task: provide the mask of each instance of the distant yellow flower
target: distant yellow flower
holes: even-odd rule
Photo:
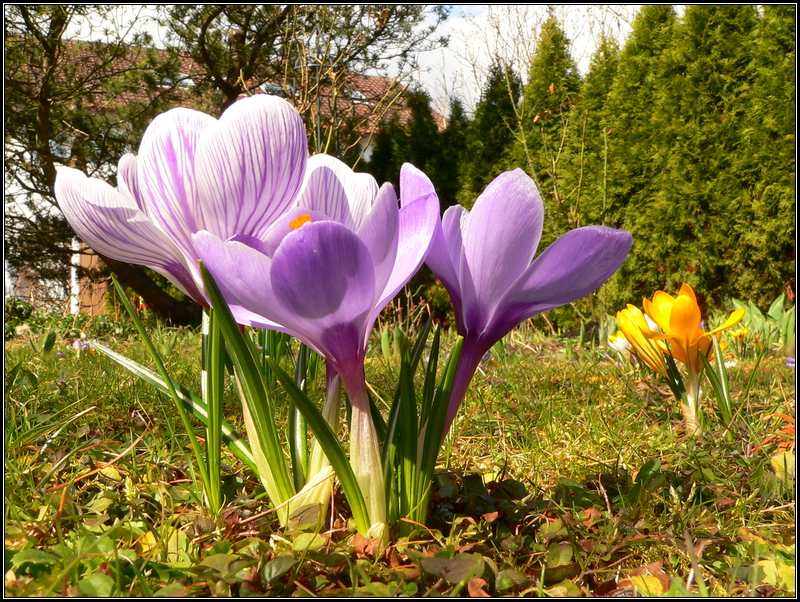
[[[617,324],[620,330],[642,361],[657,373],[666,376],[667,370],[664,355],[668,351],[664,341],[656,339],[650,337],[651,328],[641,310],[629,303],[625,309],[619,311],[616,316]]]
[[[644,299],[644,308],[646,313],[660,328],[663,334],[653,336],[666,339],[671,355],[686,366],[690,373],[698,374],[701,367],[700,352],[707,356],[712,337],[737,324],[743,318],[745,311],[741,307],[730,314],[723,324],[707,332],[701,326],[702,317],[694,292],[691,286],[684,282],[677,296],[674,297],[663,291],[657,291],[651,300]]]
[[[746,327],[741,327],[737,329],[730,332],[729,335],[738,343],[743,342],[745,338],[749,333],[749,329]]]

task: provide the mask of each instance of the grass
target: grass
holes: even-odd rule
[[[76,353],[65,339],[43,353],[44,336],[19,337],[6,343],[5,444],[5,582],[8,595],[175,595],[527,595],[788,595],[794,593],[795,508],[793,470],[794,372],[777,356],[768,355],[753,374],[754,360],[742,358],[730,372],[735,418],[726,432],[705,399],[706,427],[702,437],[690,439],[682,433],[680,412],[669,391],[633,365],[598,349],[576,348],[575,342],[545,337],[528,326],[513,333],[484,359],[441,455],[428,525],[407,524],[381,555],[349,526],[346,502],[337,494],[329,523],[323,533],[280,531],[257,480],[224,450],[223,469],[226,511],[218,524],[205,515],[192,484],[191,451],[170,401],[94,352]],[[195,331],[161,329],[154,336],[178,381],[198,390],[199,337]],[[367,364],[368,380],[387,399],[398,377],[375,340]],[[134,337],[105,338],[114,348],[148,365],[146,354]],[[226,414],[238,425],[238,403],[230,386],[226,392]],[[786,468],[778,461],[788,448]]]

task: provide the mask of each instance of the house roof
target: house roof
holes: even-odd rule
[[[314,103],[309,107],[312,111],[318,108],[321,114],[330,119],[348,119],[362,135],[374,135],[384,123],[396,118],[400,124],[407,124],[413,117],[402,93],[408,88],[396,79],[379,75],[348,73],[338,86],[320,86],[319,104]],[[65,45],[70,61],[76,65],[76,77],[94,77],[104,74],[137,69],[146,69],[148,54],[165,55],[164,50],[130,46],[102,70],[90,68],[105,58],[102,52],[98,52],[99,42],[71,40]],[[205,71],[187,54],[178,55],[179,74],[175,81],[164,80],[164,87],[177,86],[176,93],[178,98],[201,110],[209,110],[201,98],[190,92],[194,84],[205,76]],[[90,96],[87,100],[99,108],[107,108],[114,105],[148,102],[157,93],[149,87],[144,86],[120,90],[116,96],[110,97],[99,94]],[[298,105],[290,90],[277,83],[272,85],[252,86],[250,93],[277,93]],[[432,116],[440,131],[446,127],[446,118],[432,109]]]

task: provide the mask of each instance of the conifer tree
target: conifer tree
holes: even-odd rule
[[[379,181],[387,181],[387,173],[393,173],[391,166],[393,154],[393,131],[398,127],[397,120],[395,118],[390,122],[383,123],[375,134],[371,151],[364,159],[364,169],[370,173]]]
[[[570,129],[567,142],[567,163],[565,177],[570,197],[574,197],[575,226],[606,223],[607,191],[608,186],[607,167],[609,115],[606,110],[607,98],[618,67],[620,49],[615,39],[603,35],[592,59],[589,70],[582,84],[579,99],[573,110],[575,115],[570,120]]]
[[[410,116],[406,124],[401,124],[397,114],[390,121],[383,125],[376,136],[375,147],[366,168],[380,183],[391,182],[397,189],[401,167],[404,162],[410,162],[423,171],[436,183],[438,178],[437,169],[441,163],[440,156],[440,136],[437,125],[433,117],[429,94],[420,90],[410,90],[405,93],[405,102],[410,112]]]
[[[786,84],[794,78],[794,7],[691,6],[679,20],[670,7],[642,7],[620,57],[619,68],[605,106],[608,123],[608,205],[604,222],[629,229],[634,234],[634,248],[611,285],[613,302],[620,305],[661,289],[674,290],[684,281],[692,283],[704,304],[717,308],[730,297],[751,298],[765,307],[787,283],[793,286],[794,174],[794,87]]]
[[[509,151],[514,139],[514,131],[517,123],[515,106],[520,94],[521,82],[513,69],[497,60],[491,67],[472,120],[467,130],[466,152],[462,162],[461,177],[461,185],[457,201],[467,207],[471,207],[477,196],[491,180],[507,167],[504,155]]]
[[[581,86],[580,92],[565,122],[565,134],[558,171],[559,191],[563,200],[562,207],[567,207],[568,211],[560,225],[550,230],[550,239],[560,236],[564,231],[555,228],[571,228],[595,224],[619,226],[606,218],[608,180],[607,176],[608,126],[608,115],[605,109],[606,102],[618,65],[620,49],[614,38],[602,37],[593,56],[589,70]],[[551,318],[559,321],[561,326],[574,326],[575,309],[586,317],[602,318],[614,308],[608,303],[607,287],[602,287],[597,295],[590,295],[579,301],[570,309],[555,310]],[[545,223],[553,219],[552,210],[545,217]]]
[[[401,147],[405,140],[405,133],[396,116],[381,126],[375,137],[373,150],[369,158],[365,163],[364,171],[369,172],[380,183],[389,181],[396,183],[399,176],[402,154]]]
[[[460,185],[460,172],[462,163],[466,158],[466,145],[469,122],[462,104],[458,99],[454,98],[450,103],[449,114],[446,127],[441,133],[438,147],[436,173],[438,179],[435,183],[440,201],[440,205],[442,212],[451,205],[455,204]]]
[[[570,43],[555,17],[551,16],[542,26],[530,67],[528,78],[518,112],[518,124],[515,143],[510,154],[509,167],[524,167],[536,182],[545,204],[546,219],[542,243],[547,244],[576,222],[572,198],[568,199],[561,179],[566,167],[564,151],[573,106],[580,88],[580,78],[575,63],[570,54]]]
[[[437,168],[439,164],[438,156],[440,152],[440,138],[437,124],[434,119],[430,102],[430,96],[424,91],[420,89],[406,92],[406,102],[411,116],[406,128],[406,153],[403,160],[410,162],[427,174],[434,182],[438,182]]]
[[[737,212],[744,199],[741,181],[731,166],[731,159],[739,152],[744,94],[751,85],[751,40],[756,21],[756,12],[753,6],[697,6],[688,7],[675,32],[671,49],[662,57],[658,83],[659,89],[654,120],[655,136],[652,154],[659,169],[653,178],[658,190],[652,198],[638,198],[634,217],[641,247],[636,257],[649,265],[658,264],[662,269],[660,281],[651,284],[676,289],[684,280],[695,286],[701,300],[719,304],[729,292],[729,267],[725,258],[741,243],[730,238],[730,217]]]
[[[731,205],[729,224],[730,239],[734,242],[730,253],[725,255],[729,294],[750,299],[764,308],[788,285],[794,291],[795,243],[795,115],[796,7],[792,5],[764,6],[752,34],[751,55],[752,84],[743,91],[741,104],[744,113],[739,120],[741,138],[738,149],[729,157],[731,170],[745,193]]]
[[[677,18],[672,6],[663,5],[642,6],[634,20],[632,30],[621,51],[618,68],[606,101],[607,127],[607,163],[605,223],[625,227],[634,235],[634,243],[628,258],[608,286],[610,302],[614,307],[633,302],[657,288],[663,288],[661,254],[648,248],[643,238],[648,230],[661,224],[649,224],[637,218],[643,207],[654,195],[657,188],[654,180],[659,168],[655,162],[654,147],[660,134],[654,123],[657,116],[653,107],[660,83],[657,78],[661,57],[670,47]]]

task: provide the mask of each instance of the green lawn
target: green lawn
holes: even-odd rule
[[[5,463],[6,592],[11,595],[482,595],[623,595],[627,594],[788,595],[794,592],[794,371],[777,355],[768,355],[753,374],[754,359],[741,358],[729,372],[736,412],[732,426],[725,430],[705,397],[706,428],[698,439],[684,436],[680,412],[668,389],[615,354],[544,336],[528,327],[514,332],[483,361],[441,456],[428,525],[401,524],[389,548],[380,555],[348,525],[349,510],[338,494],[325,531],[314,534],[279,530],[258,481],[227,451],[223,460],[227,509],[219,524],[206,517],[192,486],[191,451],[171,401],[95,352],[76,353],[65,339],[43,353],[44,337],[25,335],[6,342]],[[161,329],[156,337],[175,377],[197,391],[200,337],[193,331]],[[367,365],[367,378],[378,393],[389,397],[398,377],[375,343]],[[143,347],[133,338],[103,338],[110,346],[149,365]],[[234,392],[229,386],[226,416],[240,426]],[[784,448],[788,466],[780,465]]]

